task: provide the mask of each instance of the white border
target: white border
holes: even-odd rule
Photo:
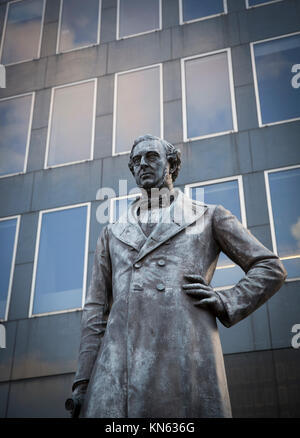
[[[6,64],[4,64],[6,68],[7,67],[12,65],[16,65],[25,62],[36,60],[40,58],[41,52],[42,40],[44,25],[45,14],[46,4],[46,0],[41,0],[43,1],[43,5],[41,21],[40,33],[39,40],[37,56],[33,58],[26,59]],[[3,27],[2,40],[0,46],[0,61],[2,64],[2,53],[4,45],[4,39],[5,39],[7,23],[9,6],[10,4],[22,1],[24,0],[14,0],[7,3],[5,18]]]
[[[246,9],[250,9],[266,5],[279,2],[283,0],[272,0],[266,1],[263,3],[250,6],[249,5],[249,0],[245,0],[246,5]]]
[[[261,112],[260,102],[258,86],[256,66],[255,62],[254,45],[266,42],[284,38],[300,34],[299,30],[298,32],[282,35],[253,42],[250,43],[251,60],[252,66],[255,93],[258,121],[259,127],[264,127],[271,126],[294,121],[300,120],[300,116],[295,118],[283,120],[267,123],[262,123],[262,119]],[[281,1],[283,0],[276,0]]]
[[[275,228],[273,212],[272,205],[270,188],[269,179],[269,174],[272,173],[300,168],[300,165],[292,165],[294,166],[290,166],[273,169],[267,170],[264,171],[265,183],[267,202],[269,217],[270,226],[272,242],[273,252],[280,257],[278,253]],[[284,281],[288,282],[300,280],[300,277],[294,277],[290,278],[288,278]],[[284,261],[284,256],[283,258],[279,258]]]
[[[184,0],[179,0],[179,24],[182,25],[192,23],[209,19],[224,15],[226,15],[228,12],[227,4],[227,0],[223,0],[223,7],[224,11],[219,13],[206,16],[189,20],[185,21],[183,19],[183,6],[182,1]],[[277,0],[279,1],[281,0]]]
[[[109,200],[109,223],[114,223],[114,215],[115,205],[115,201],[117,201],[125,199],[133,199],[141,196],[142,195],[138,193],[134,193],[136,194],[125,195],[117,197],[114,197]]]
[[[117,11],[116,30],[116,40],[121,40],[131,38],[137,36],[143,35],[155,32],[162,30],[162,0],[159,0],[159,27],[157,28],[142,32],[134,34],[127,35],[122,37],[119,36],[120,22],[120,0],[117,0]]]
[[[39,213],[38,226],[37,230],[35,250],[33,271],[31,289],[29,311],[28,317],[30,318],[49,315],[67,313],[75,311],[81,310],[84,304],[86,292],[87,271],[88,259],[89,236],[90,222],[90,214],[91,206],[89,201],[85,203],[77,204],[54,208],[45,210],[41,210]],[[84,251],[84,265],[83,272],[82,295],[82,307],[78,308],[74,308],[65,310],[48,312],[36,314],[32,314],[34,299],[35,288],[37,268],[39,252],[40,236],[41,233],[42,219],[43,214],[46,214],[52,212],[65,210],[87,206],[86,219],[85,246]]]
[[[44,169],[48,169],[70,165],[89,161],[93,160],[94,153],[95,133],[96,114],[97,92],[97,84],[98,78],[89,79],[57,86],[52,88],[51,92],[51,96],[49,116],[47,135],[46,147],[44,163]],[[55,90],[62,88],[70,87],[82,84],[88,82],[94,82],[93,110],[92,118],[93,117],[92,123],[91,140],[90,153],[90,157],[85,159],[69,162],[48,166],[47,161],[48,163],[49,154],[50,140],[52,124],[53,108],[54,102],[54,98]]]
[[[27,167],[28,158],[30,141],[31,139],[31,134],[33,115],[35,99],[35,92],[29,92],[31,93],[26,93],[14,96],[3,98],[0,99],[0,102],[7,100],[15,99],[20,98],[31,95],[30,116],[29,114],[28,127],[27,136],[25,150],[24,160],[23,171],[8,174],[0,175],[0,179],[12,176],[21,175],[26,173]]]
[[[231,50],[230,48],[222,49],[198,55],[189,56],[181,59],[181,74],[182,96],[182,109],[183,131],[183,141],[187,142],[219,136],[236,132],[238,132],[238,128],[236,107],[234,87],[233,74],[232,65]],[[186,91],[185,68],[185,62],[190,60],[199,58],[212,56],[226,51],[228,65],[230,94],[231,98],[231,107],[232,115],[233,129],[226,131],[220,132],[194,137],[189,138],[187,135],[187,124]]]
[[[186,184],[184,190],[186,195],[190,198],[190,188],[222,183],[230,181],[237,181],[238,183],[239,198],[241,217],[241,222],[243,226],[247,228],[246,212],[245,203],[243,184],[243,180],[242,175],[237,175],[235,176],[225,177],[223,178],[194,183]],[[230,288],[235,285],[227,285],[213,288],[216,290],[225,290]],[[224,267],[215,267],[219,270],[226,269],[235,267],[237,265],[233,263],[232,265],[228,265]]]
[[[96,42],[88,44],[83,46],[79,46],[74,48],[65,50],[61,50],[59,49],[60,43],[60,39],[62,22],[63,0],[60,0],[59,18],[58,23],[58,27],[56,43],[56,54],[68,53],[73,51],[95,46],[100,44],[100,36],[101,22],[101,18],[102,0],[98,0],[99,2],[98,19],[97,34],[97,38]]]
[[[20,215],[14,215],[16,216],[4,217],[0,218],[0,222],[5,221],[16,219],[17,219],[15,233],[13,251],[11,262],[10,271],[9,282],[6,300],[6,307],[5,312],[4,319],[0,318],[0,322],[3,322],[8,320],[8,315],[11,296],[13,280],[15,266],[15,262],[17,249],[19,235],[20,221]]]
[[[148,69],[159,67],[159,80],[160,94],[159,92],[160,98],[160,137],[163,138],[164,126],[163,102],[163,70],[162,63],[157,63],[159,64],[150,65],[117,73],[115,73],[114,84],[114,98],[113,121],[112,156],[116,156],[130,153],[130,148],[128,151],[118,152],[115,151],[116,141],[117,111],[117,105],[118,83],[118,77],[125,74]]]

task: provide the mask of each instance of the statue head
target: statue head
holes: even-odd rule
[[[171,190],[173,187],[173,183],[178,175],[181,163],[181,155],[180,150],[176,148],[171,144],[161,138],[147,134],[136,139],[133,144],[128,165],[135,179],[138,186],[148,191],[152,188],[161,188],[165,187]]]

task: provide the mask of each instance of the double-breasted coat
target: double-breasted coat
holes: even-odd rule
[[[171,207],[171,221],[160,221],[147,239],[132,212],[133,204],[129,209],[128,222],[123,218],[114,224],[105,226],[98,240],[91,281],[82,315],[82,333],[77,372],[74,381],[89,380],[87,392],[81,412],[82,417],[146,418],[175,418],[230,417],[231,411],[221,346],[215,316],[208,310],[194,306],[195,299],[187,295],[182,288],[185,274],[199,274],[210,284],[221,250],[245,271],[245,276],[232,289],[216,292],[224,304],[224,312],[220,320],[226,327],[230,327],[251,313],[275,293],[284,282],[286,272],[278,257],[267,249],[228,211],[221,206],[208,205],[191,200],[178,190],[176,198]]]

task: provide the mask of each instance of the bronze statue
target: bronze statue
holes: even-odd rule
[[[209,205],[192,200],[172,186],[180,168],[180,153],[174,146],[159,138],[147,135],[137,139],[132,147],[129,166],[138,186],[143,189],[143,196],[130,205],[127,221],[122,217],[116,223],[105,226],[98,240],[91,281],[82,315],[82,333],[77,372],[73,386],[73,401],[76,407],[76,414],[85,417],[123,418],[176,418],[231,417],[231,411],[221,346],[216,321],[216,316],[227,328],[246,317],[269,299],[282,285],[286,277],[286,272],[279,258],[267,249],[228,211],[221,206]],[[232,289],[215,292],[210,285],[221,250],[245,271],[245,275]],[[169,191],[169,196],[153,194],[153,188]],[[192,227],[199,223],[199,230],[194,233]],[[153,209],[155,219],[151,219]]]

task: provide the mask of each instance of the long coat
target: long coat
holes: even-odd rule
[[[89,380],[87,393],[81,413],[82,417],[149,418],[168,418],[231,417],[231,411],[222,352],[216,320],[210,311],[194,306],[195,299],[188,296],[182,288],[185,274],[199,274],[210,284],[221,250],[245,271],[243,279],[231,289],[217,292],[223,303],[225,311],[221,321],[226,327],[230,327],[248,315],[261,305],[281,287],[286,276],[286,272],[277,256],[264,247],[232,214],[221,206],[208,205],[190,200],[181,191],[177,191],[178,195],[171,208],[173,212],[171,223],[160,222],[147,239],[129,208],[129,219],[125,223],[123,218],[114,224],[105,226],[98,240],[91,281],[82,315],[82,334],[77,372],[74,381]]]

